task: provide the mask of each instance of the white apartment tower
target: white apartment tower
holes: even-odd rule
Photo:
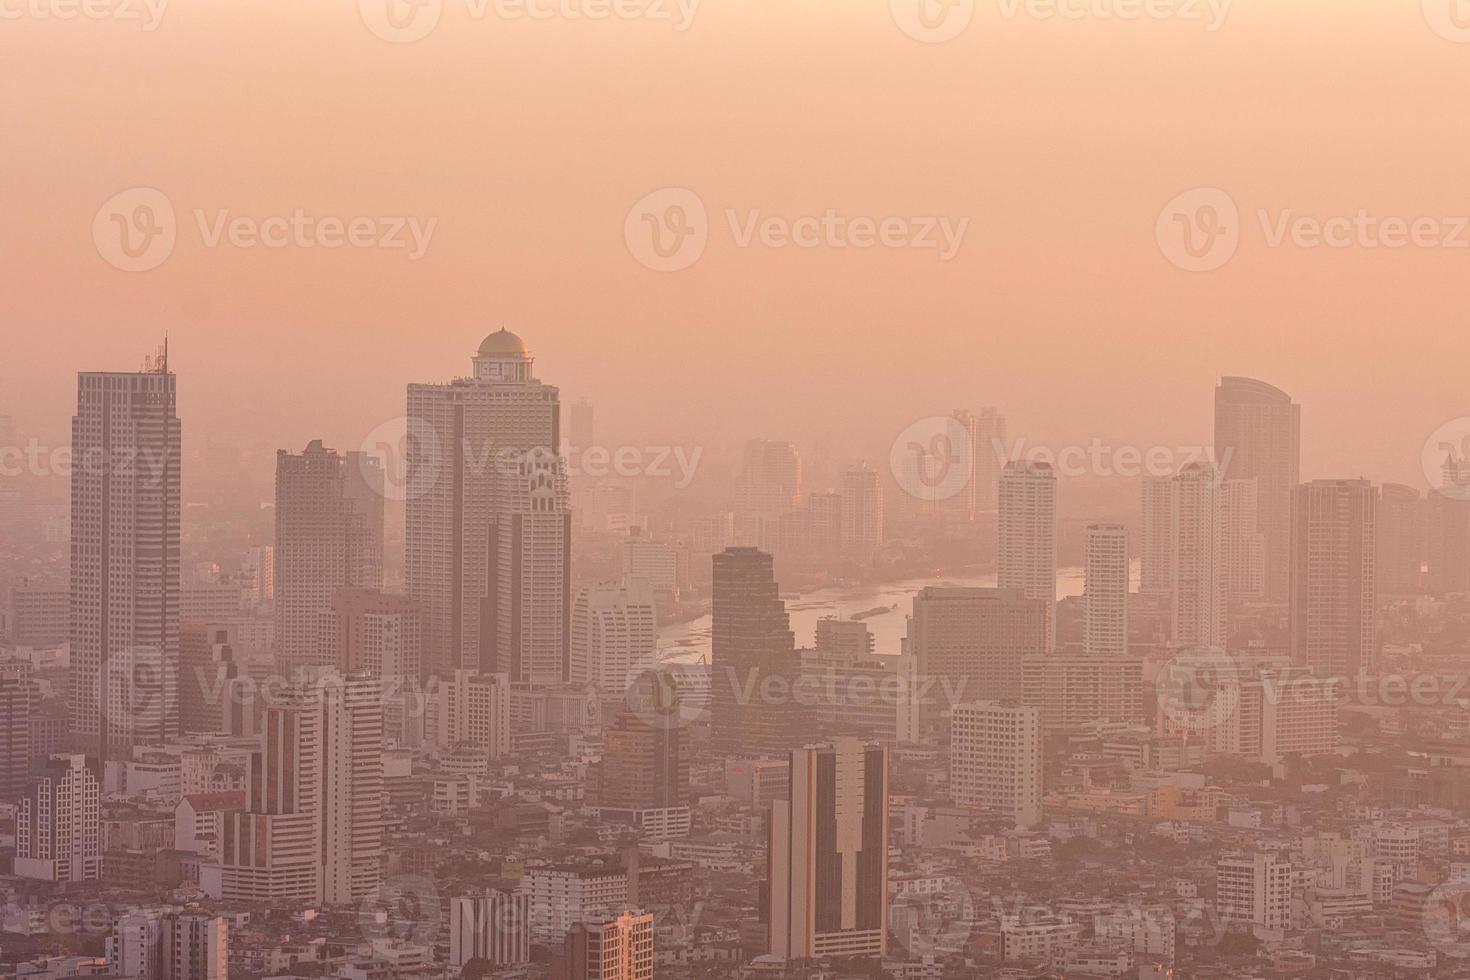
[[[98,880],[100,876],[100,803],[99,786],[94,774],[87,766],[85,755],[54,756],[40,766],[17,810],[14,870],[16,876],[54,882],[78,883]]]
[[[481,959],[496,967],[524,964],[530,962],[530,910],[529,895],[488,890],[483,893],[451,898],[450,903],[450,965],[462,969],[471,959]]]
[[[458,670],[451,677],[436,679],[432,702],[434,718],[429,733],[439,750],[446,751],[459,746],[472,746],[483,751],[491,758],[500,758],[508,754],[510,749],[511,688],[509,677],[503,674],[486,675],[467,670]]]
[[[1014,702],[978,702],[955,707],[952,717],[950,787],[955,803],[1011,819],[1017,827],[1030,827],[1040,822],[1043,781],[1041,717],[1039,708]]]
[[[633,680],[643,671],[653,666],[657,658],[657,617],[651,590],[646,580],[632,579],[622,586],[603,586],[581,589],[573,603],[571,625],[570,680],[579,683],[593,683],[605,699],[619,699],[625,696]]]
[[[425,613],[425,655],[430,672],[444,675],[459,667],[492,670],[495,665],[489,639],[481,628],[482,602],[489,586],[490,532],[496,514],[506,507],[497,497],[496,475],[504,466],[513,468],[523,454],[554,452],[560,443],[559,390],[534,378],[534,358],[522,339],[503,329],[487,336],[473,359],[472,376],[441,384],[412,384],[408,389],[405,571],[408,595],[422,603]]]
[[[1223,650],[1226,644],[1227,571],[1223,511],[1223,495],[1215,468],[1209,463],[1196,462],[1185,465],[1172,481],[1171,517],[1172,541],[1172,620],[1171,643],[1184,648],[1208,647]]]
[[[338,905],[361,901],[379,885],[383,827],[383,714],[381,686],[377,678],[319,670],[308,673],[290,692],[266,709],[260,747],[250,757],[245,811],[223,813],[221,854],[223,899],[240,902],[321,902]]]
[[[135,715],[123,704],[106,711],[108,678],[117,672],[105,669],[111,658],[132,652],[166,665],[177,664],[180,585],[180,422],[176,414],[176,376],[169,371],[166,346],[140,373],[81,373],[78,377],[77,405],[71,428],[70,651],[72,674],[69,696],[70,741],[77,750],[103,758],[127,758],[134,744],[160,742],[177,735],[177,711],[164,704],[158,725],[134,724]]]
[[[1023,460],[1007,463],[1000,476],[998,523],[998,586],[1003,589],[1021,589],[1028,598],[1044,600],[1047,605],[1047,649],[1054,643],[1057,557],[1056,536],[1056,477],[1051,465],[1044,462]]]
[[[1128,650],[1128,621],[1129,559],[1126,529],[1121,524],[1098,524],[1087,527],[1085,544],[1084,653],[1089,656],[1124,657]]]

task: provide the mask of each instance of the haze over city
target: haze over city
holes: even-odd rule
[[[1461,0],[807,0],[0,0],[0,318],[0,980],[1217,980],[1470,979],[1470,331],[1467,327],[1470,10]]]

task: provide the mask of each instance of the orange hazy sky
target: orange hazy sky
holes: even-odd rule
[[[1,409],[44,438],[63,439],[78,370],[130,370],[169,331],[187,436],[299,446],[317,435],[344,447],[403,410],[404,384],[462,374],[481,335],[506,323],[534,345],[540,376],[594,402],[610,439],[726,443],[757,434],[803,440],[819,433],[878,453],[913,419],[962,406],[999,405],[1032,441],[1191,444],[1210,439],[1211,388],[1219,374],[1254,374],[1291,391],[1304,406],[1304,476],[1363,475],[1424,485],[1419,462],[1423,442],[1445,421],[1470,414],[1470,248],[1271,247],[1256,215],[1470,216],[1470,45],[1432,29],[1419,0],[1235,0],[1218,32],[1196,20],[1104,18],[1107,0],[1072,0],[1082,18],[1046,18],[981,0],[967,29],[948,43],[921,43],[897,28],[888,0],[702,0],[687,31],[660,21],[473,17],[465,0],[446,0],[439,27],[417,43],[389,43],[368,30],[356,0],[172,0],[153,31],[128,21],[42,18],[31,9],[67,0],[0,0]],[[770,215],[950,216],[971,221],[960,251],[947,262],[928,250],[739,247],[724,219],[726,209]],[[192,212],[261,218],[300,210],[322,217],[413,215],[438,222],[422,259],[393,250],[207,247]],[[1193,187],[1223,188],[1241,209],[1241,239],[1235,258],[1215,272],[1186,273],[1168,261],[1154,236],[1161,207]],[[689,269],[647,270],[624,244],[624,222],[636,200],[666,186],[692,189],[710,210],[710,244]],[[179,214],[178,244],[163,265],[143,273],[114,269],[94,245],[93,218],[111,196],[134,186],[160,190]]]

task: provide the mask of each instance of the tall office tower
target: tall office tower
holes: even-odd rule
[[[31,729],[35,714],[39,707],[39,690],[29,678],[18,673],[0,671],[0,800],[18,801],[25,792],[30,782],[32,742]]]
[[[1173,479],[1166,477],[1145,477],[1142,483],[1142,503],[1140,577],[1140,594],[1166,596],[1173,592]]]
[[[769,953],[787,960],[859,956],[882,957],[887,951],[888,748],[848,738],[792,751],[787,799],[772,801],[768,855]]]
[[[628,579],[624,586],[603,586],[580,589],[572,608],[570,639],[570,681],[593,683],[605,698],[623,698],[634,678],[657,662],[657,616],[651,590],[646,579]]]
[[[652,541],[641,528],[632,528],[623,545],[623,580],[645,579],[656,594],[676,595],[679,588],[679,556],[674,544]]]
[[[1056,562],[1056,477],[1049,463],[1022,460],[1007,463],[1001,475],[999,489],[998,544],[998,586],[1003,589],[1021,589],[1028,598],[1045,600],[1047,608],[1047,649],[1055,643]]]
[[[240,576],[247,601],[253,604],[268,603],[274,601],[274,546],[258,546],[248,549],[242,558]]]
[[[510,752],[511,687],[509,677],[503,674],[481,674],[461,669],[448,678],[436,678],[431,706],[434,718],[428,732],[441,752],[460,746],[470,746],[482,750],[492,759],[499,759]]]
[[[383,737],[380,681],[364,675],[342,675],[331,669],[311,670],[265,712],[261,745],[250,757],[245,811],[223,813],[221,874],[223,899],[241,902],[320,902],[337,905],[360,901],[380,882],[383,827]]]
[[[814,649],[819,655],[847,659],[854,659],[872,656],[875,648],[875,639],[865,623],[859,620],[845,619],[829,616],[818,620],[815,631]]]
[[[180,422],[176,414],[176,378],[168,369],[167,347],[142,373],[81,373],[78,378],[77,411],[72,420],[72,450],[70,566],[70,726],[72,743],[78,750],[104,758],[126,758],[133,745],[159,733],[133,733],[131,712],[121,703],[107,711],[109,679],[118,672],[105,669],[112,658],[130,651],[154,650],[160,663],[177,664],[180,573]],[[165,719],[163,737],[176,733],[176,719]]]
[[[968,439],[963,449],[970,455],[970,480],[957,494],[943,502],[943,507],[957,520],[976,521],[981,513],[994,510],[997,506],[999,477],[1008,452],[1006,445],[1006,420],[994,407],[986,407],[975,413],[965,409],[954,410],[951,417]],[[964,462],[952,457],[951,463]]]
[[[978,702],[955,707],[952,718],[950,766],[950,792],[956,803],[1012,820],[1017,827],[1031,827],[1040,821],[1043,778],[1041,720],[1040,708],[1013,702]]]
[[[727,753],[784,753],[792,745],[789,706],[771,703],[760,695],[768,677],[789,680],[798,667],[794,636],[774,575],[772,556],[753,548],[733,547],[713,556],[711,700],[712,741],[717,750]]]
[[[807,543],[812,549],[826,553],[836,553],[841,549],[843,541],[843,500],[841,492],[829,490],[825,492],[809,494],[807,505]]]
[[[632,810],[650,810],[686,806],[690,801],[690,759],[692,752],[682,725],[662,723],[658,716],[635,710],[624,710],[605,734],[605,751],[595,778],[595,799],[600,806]],[[648,677],[639,684],[656,683],[657,678]]]
[[[1085,544],[1084,647],[1084,653],[1090,656],[1126,656],[1128,649],[1128,623],[1129,559],[1126,529],[1120,524],[1097,524],[1087,527]]]
[[[861,556],[871,556],[883,546],[883,493],[877,472],[866,464],[857,464],[844,470],[841,479],[841,538],[843,547]]]
[[[654,915],[634,910],[628,910],[613,918],[602,921],[579,922],[568,932],[566,940],[567,980],[652,980],[655,974],[654,933]]]
[[[742,457],[742,469],[736,485],[736,510],[744,513],[766,515],[775,515],[796,508],[801,498],[802,468],[799,454],[792,443],[755,439],[747,443]]]
[[[238,654],[238,627],[233,624],[209,624],[184,622],[180,626],[179,713],[181,733],[246,733],[255,729],[238,724],[238,714],[249,706],[250,699],[236,696],[241,692],[235,683],[247,674],[245,664]]]
[[[1425,503],[1425,522],[1427,582],[1430,591],[1438,595],[1470,591],[1470,501],[1459,492],[1440,490],[1430,490]]]
[[[319,616],[318,649],[323,660],[345,674],[365,673],[379,679],[383,686],[384,735],[396,745],[418,745],[423,739],[422,721],[426,709],[423,676],[423,615],[418,603],[408,597],[367,590],[349,589],[337,592],[330,607]]]
[[[976,488],[975,503],[977,513],[992,511],[998,507],[1000,477],[1003,467],[1008,460],[1007,431],[1007,419],[995,407],[984,407],[974,417],[974,484]]]
[[[443,384],[415,384],[408,386],[408,418],[405,565],[408,594],[423,605],[426,617],[425,650],[429,671],[445,677],[456,668],[493,668],[489,636],[482,636],[481,611],[489,580],[490,532],[495,514],[503,507],[496,497],[495,477],[500,469],[511,466],[521,454],[553,452],[560,446],[559,391],[533,377],[533,356],[521,338],[503,329],[486,337],[474,358],[472,376]]]
[[[1256,480],[1225,480],[1220,488],[1225,554],[1227,596],[1232,601],[1251,601],[1263,599],[1265,592],[1265,540],[1258,528],[1258,494]]]
[[[585,398],[580,398],[570,408],[569,415],[568,435],[571,447],[581,452],[595,446],[594,408]]]
[[[542,685],[559,684],[569,679],[571,519],[565,470],[559,458],[540,450],[500,465],[494,483],[497,507],[489,528],[486,595],[481,608],[482,669],[507,673],[513,681]]]
[[[1185,465],[1172,481],[1172,615],[1171,642],[1180,647],[1209,647],[1223,650],[1226,644],[1227,574],[1222,493],[1215,468],[1208,463],[1196,462]]]
[[[1415,488],[1397,484],[1386,484],[1381,487],[1377,521],[1378,554],[1377,558],[1378,592],[1379,596],[1416,593],[1422,587],[1427,554],[1426,540],[1427,506],[1424,498]]]
[[[1260,852],[1249,854],[1224,854],[1216,862],[1216,910],[1222,921],[1246,923],[1272,930],[1285,930],[1292,926],[1292,898],[1297,875],[1286,856],[1277,853]]]
[[[472,960],[483,960],[492,966],[501,967],[525,964],[530,961],[530,926],[529,896],[521,893],[510,893],[491,889],[483,893],[450,898],[450,965],[461,969]]]
[[[1287,601],[1290,582],[1292,496],[1300,480],[1300,408],[1284,391],[1263,382],[1243,377],[1223,377],[1215,390],[1215,459],[1225,480],[1255,480],[1257,484],[1257,524],[1264,539],[1265,599],[1279,604]]]
[[[1293,513],[1293,535],[1290,616],[1291,647],[1293,660],[1325,676],[1354,678],[1363,669],[1372,669],[1377,654],[1376,531],[1377,493],[1367,480],[1315,480],[1297,488]]]
[[[100,880],[100,805],[99,784],[84,755],[53,756],[37,767],[24,796],[20,798],[16,819],[16,848],[13,871],[17,876],[54,882],[83,882]]]
[[[1028,598],[1021,589],[925,587],[915,597],[908,627],[908,652],[916,658],[917,675],[937,681],[925,705],[925,715],[937,715],[957,701],[1014,699],[1022,695],[1023,659],[1047,654],[1047,605],[1042,599]],[[935,697],[944,698],[944,703],[930,705]]]
[[[377,458],[359,452],[337,453],[316,440],[299,455],[278,451],[276,470],[275,587],[276,647],[282,664],[288,668],[333,665],[329,652],[318,648],[318,621],[341,588],[381,589],[383,578],[383,474]]]

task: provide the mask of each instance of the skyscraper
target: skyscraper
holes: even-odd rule
[[[342,675],[332,669],[314,669],[266,710],[260,747],[250,757],[245,811],[223,813],[221,853],[222,893],[227,902],[321,902],[337,905],[363,900],[379,884],[381,873],[383,822],[383,713],[379,680],[362,675]]]
[[[417,744],[423,737],[421,721],[426,708],[422,674],[423,617],[419,604],[407,597],[363,589],[343,589],[336,593],[330,608],[319,615],[318,647],[324,662],[347,674],[367,673],[383,684],[384,733],[392,742],[401,745]]]
[[[13,869],[17,876],[55,882],[79,883],[99,880],[101,864],[100,837],[100,786],[83,755],[55,756],[38,766],[25,794],[20,800],[16,818],[16,849]]]
[[[1146,595],[1167,596],[1173,592],[1173,483],[1170,477],[1149,476],[1144,478],[1142,485],[1142,504],[1140,574],[1140,593]]]
[[[1227,582],[1223,494],[1215,467],[1203,461],[1185,465],[1173,479],[1171,504],[1172,610],[1171,642],[1180,647],[1208,647],[1224,649],[1226,642]]]
[[[1428,506],[1422,494],[1413,487],[1396,484],[1386,484],[1381,487],[1377,522],[1378,558],[1378,590],[1380,595],[1416,593],[1423,585],[1423,571],[1427,558],[1426,531]]]
[[[950,767],[950,792],[956,803],[1010,819],[1018,827],[1031,827],[1040,821],[1042,790],[1041,708],[1010,702],[978,702],[955,707],[952,720]]]
[[[1006,459],[1006,419],[994,407],[986,407],[974,412],[964,409],[955,410],[951,416],[968,437],[968,445],[964,447],[971,457],[969,482],[955,495],[943,503],[958,520],[976,521],[980,514],[997,508],[1000,472]]]
[[[1292,577],[1290,595],[1290,631],[1293,660],[1325,676],[1355,678],[1360,670],[1373,668],[1377,652],[1376,532],[1377,494],[1368,480],[1316,480],[1297,488],[1293,513]]]
[[[916,660],[917,675],[937,681],[926,702],[926,716],[949,707],[949,701],[1020,698],[1022,692],[1024,659],[1047,653],[1047,606],[1042,599],[1028,598],[1021,590],[947,587],[925,587],[915,596],[908,626],[908,651]],[[931,704],[935,697],[945,698],[945,704]]]
[[[108,689],[108,680],[119,672],[107,668],[113,657],[138,650],[138,659],[176,667],[178,651],[181,427],[176,412],[176,378],[169,370],[166,347],[141,373],[81,373],[78,378],[77,409],[72,421],[70,609],[70,722],[72,742],[79,750],[104,758],[125,756],[134,743],[169,737],[177,731],[177,718],[155,693],[147,694],[162,731],[134,731],[134,706],[115,699]]]
[[[30,728],[39,699],[39,692],[31,680],[19,672],[0,670],[0,800],[18,800],[29,785],[32,740]]]
[[[482,670],[507,673],[512,681],[543,685],[559,684],[570,678],[570,627],[571,519],[565,470],[560,459],[541,449],[499,464],[495,486],[496,508],[489,527],[486,590],[481,615]]]
[[[637,710],[624,710],[605,734],[605,751],[594,780],[596,801],[599,806],[632,810],[648,810],[687,806],[690,801],[690,760],[692,752],[683,725],[662,722],[660,716]],[[638,685],[652,687],[661,681],[656,675],[648,674],[639,680]],[[650,691],[652,697],[661,692]],[[642,692],[634,692],[635,699]]]
[[[1251,480],[1225,480],[1220,487],[1225,557],[1227,595],[1231,601],[1250,601],[1263,599],[1265,592],[1265,538],[1259,531],[1257,481]]]
[[[736,488],[737,511],[754,514],[774,515],[796,508],[801,498],[802,468],[800,454],[791,442],[756,439],[747,443],[743,454],[742,469]]]
[[[1290,584],[1292,496],[1300,480],[1300,408],[1284,391],[1260,381],[1242,377],[1223,377],[1215,389],[1215,459],[1225,480],[1255,480],[1257,484],[1257,523],[1264,542],[1265,597],[1272,602],[1286,603]]]
[[[604,586],[580,589],[573,604],[570,635],[571,661],[570,680],[593,683],[604,697],[622,698],[639,672],[653,666],[657,658],[657,616],[648,580],[634,579],[621,586]]]
[[[331,607],[336,593],[343,588],[381,589],[383,580],[383,473],[377,459],[360,452],[337,453],[316,440],[298,455],[282,450],[277,453],[274,564],[276,643],[279,658],[286,668],[332,665],[331,652],[321,650],[318,643],[319,617]]]
[[[1129,561],[1126,529],[1121,524],[1098,524],[1087,527],[1085,543],[1084,652],[1090,656],[1125,656],[1128,649],[1128,617]]]
[[[844,470],[840,489],[841,509],[841,540],[844,548],[865,558],[870,557],[881,548],[883,540],[883,495],[877,472],[865,464],[857,464]]]
[[[502,503],[497,498],[496,475],[503,466],[513,467],[522,454],[554,452],[560,444],[559,391],[533,377],[533,356],[521,338],[503,329],[487,336],[473,359],[472,375],[443,384],[412,384],[408,389],[405,573],[409,595],[423,604],[426,619],[425,653],[430,672],[442,675],[459,667],[493,669],[491,638],[481,634],[481,612],[489,581],[490,531]]]
[[[811,746],[791,751],[788,799],[772,801],[768,855],[769,952],[784,959],[809,959],[827,956],[883,956],[887,949],[888,748],[847,738],[827,745]]]
[[[712,642],[712,741],[717,749],[731,755],[736,752],[777,753],[787,751],[792,743],[790,705],[770,703],[762,691],[769,677],[790,679],[798,667],[794,637],[774,576],[772,556],[753,548],[733,547],[713,556]]]
[[[1044,462],[1021,460],[1008,463],[1001,474],[999,490],[998,534],[998,586],[1003,589],[1021,589],[1028,598],[1044,600],[1047,607],[1047,648],[1055,642],[1056,569],[1057,565],[1056,529],[1056,477],[1051,465]]]

